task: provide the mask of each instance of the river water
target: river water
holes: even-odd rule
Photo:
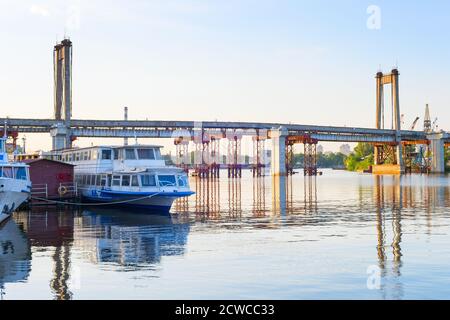
[[[76,209],[35,207],[30,211],[17,212],[0,230],[0,285],[3,299],[389,299],[450,298],[450,176],[429,175],[378,176],[325,169],[323,175],[312,179],[299,174],[281,181],[272,181],[272,177],[254,178],[246,171],[242,179],[227,179],[223,171],[220,180],[199,180],[191,177],[191,187],[198,193],[173,205],[171,216],[161,216],[104,207],[88,207]]]

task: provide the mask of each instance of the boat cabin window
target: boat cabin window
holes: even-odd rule
[[[128,175],[122,175],[122,186],[130,186],[130,176]]]
[[[141,160],[154,160],[155,158],[155,156],[154,149],[137,149],[138,154],[138,158]]]
[[[158,175],[159,185],[162,186],[176,186],[176,180],[174,175]]]
[[[6,178],[13,178],[13,172],[12,167],[0,167],[0,176]]]
[[[114,160],[118,160],[119,156],[119,150],[115,149],[117,150],[113,150],[113,156]]]
[[[152,186],[156,186],[156,180],[154,175],[145,174],[140,176],[141,180],[141,185],[144,187]]]
[[[157,148],[155,150],[155,157],[157,160],[161,160],[162,159],[160,150],[161,149]]]
[[[183,176],[177,176],[178,186],[183,187],[189,186],[188,185],[188,181],[187,176],[181,175]]]
[[[109,160],[113,159],[111,157],[111,150],[102,150],[102,155],[101,159],[104,160]]]
[[[27,180],[27,175],[26,168],[24,167],[18,167],[16,168],[15,169],[15,178],[18,179],[23,180]]]
[[[136,187],[138,187],[139,186],[138,177],[139,176],[133,175],[132,174],[131,185],[131,186]]]
[[[119,175],[113,175],[112,178],[112,186],[120,186],[121,178],[121,176]]]
[[[126,149],[125,150],[125,159],[128,160],[135,160],[136,158],[135,149],[128,148]]]
[[[107,177],[106,175],[102,175],[101,178],[101,186],[103,187],[107,185]]]

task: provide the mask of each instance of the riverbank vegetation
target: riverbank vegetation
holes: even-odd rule
[[[356,171],[367,170],[374,162],[374,148],[372,144],[366,143],[361,143],[360,141],[354,149],[354,150],[345,160],[345,165],[347,170],[352,171]]]
[[[317,154],[317,166],[320,168],[326,168],[345,169],[345,162],[346,156],[339,152],[334,153],[330,152],[325,153],[321,153]],[[304,154],[294,154],[294,163],[296,168],[303,168],[304,158]]]

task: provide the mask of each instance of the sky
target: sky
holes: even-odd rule
[[[67,36],[73,41],[73,119],[122,119],[124,106],[129,106],[129,119],[250,121],[364,127],[375,127],[375,74],[379,71],[388,72],[396,66],[400,72],[400,106],[407,129],[417,115],[423,119],[425,103],[430,104],[432,118],[438,117],[439,128],[450,130],[449,104],[450,98],[450,43],[448,39],[450,28],[450,1],[367,1],[345,0],[338,1],[236,0],[218,1],[184,0],[91,0],[49,1],[25,0],[0,0],[0,117],[51,118],[53,110],[53,45]],[[27,134],[27,145],[34,149],[49,149],[52,141],[47,134],[35,135]],[[98,139],[82,139],[76,142],[82,147]],[[339,145],[331,144],[324,149],[338,149]]]

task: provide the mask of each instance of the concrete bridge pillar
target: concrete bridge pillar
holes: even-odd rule
[[[52,137],[52,150],[60,150],[68,148],[71,148],[71,142],[70,131],[66,126],[62,124],[58,124],[50,130],[50,133]]]
[[[272,150],[271,169],[272,175],[277,176],[282,176],[286,175],[286,139],[288,135],[287,129],[283,127],[278,128],[271,129]]]
[[[442,133],[433,134],[427,135],[427,138],[430,142],[430,149],[432,157],[431,166],[431,173],[445,173],[445,159],[444,153],[445,155],[444,134]]]

